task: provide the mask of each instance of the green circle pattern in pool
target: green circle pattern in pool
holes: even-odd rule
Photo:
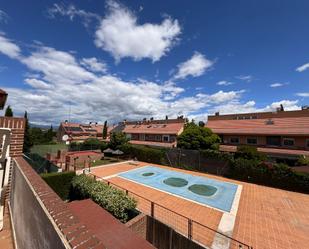
[[[154,175],[154,173],[152,172],[146,172],[142,174],[142,176],[146,176],[146,177]]]
[[[217,188],[214,187],[209,185],[199,184],[195,184],[190,186],[189,187],[188,189],[192,192],[199,195],[206,196],[211,196],[216,193],[217,189]]]
[[[188,181],[182,178],[170,177],[172,178],[168,178],[163,181],[164,184],[174,187],[182,187],[187,185],[188,183]]]

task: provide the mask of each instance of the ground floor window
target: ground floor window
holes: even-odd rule
[[[247,144],[256,145],[257,143],[257,138],[255,137],[249,137],[251,138],[247,138]]]
[[[272,146],[281,146],[281,137],[279,136],[269,136],[267,137],[266,138],[266,144]]]
[[[156,137],[155,135],[156,141],[161,141],[161,136],[160,135],[156,135]]]
[[[283,141],[284,146],[294,146],[295,141],[294,140],[293,138],[284,138]]]
[[[237,137],[233,137],[231,138],[230,139],[230,143],[235,144],[239,144],[239,138]]]

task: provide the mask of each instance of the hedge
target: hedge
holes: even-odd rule
[[[309,193],[309,174],[303,173],[294,172],[290,167],[284,164],[268,164],[261,162],[257,160],[252,160],[241,158],[237,158],[231,165],[231,177],[234,178],[250,182],[261,184],[284,189],[298,192]]]
[[[136,208],[137,203],[135,199],[126,195],[124,191],[113,188],[102,182],[97,181],[83,174],[78,176],[75,176],[72,182],[71,195],[71,199],[85,199],[90,198],[99,205],[111,213],[115,217],[123,222],[127,221],[129,217],[129,213]]]
[[[142,161],[146,162],[166,165],[167,164],[166,153],[166,149],[162,148],[156,148],[144,146],[132,145],[130,146],[126,146],[126,148],[121,148],[125,153],[130,155],[133,158],[137,157],[136,158],[140,161]]]
[[[50,187],[58,194],[61,199],[65,200],[69,199],[69,195],[71,186],[71,183],[74,176],[75,178],[75,172],[62,172],[60,173],[49,173],[41,174],[41,176]]]
[[[206,150],[200,150],[201,156],[203,156],[210,159],[215,159],[219,161],[223,161],[230,162],[233,160],[233,155],[229,153],[227,153],[221,152],[217,150],[208,149]]]

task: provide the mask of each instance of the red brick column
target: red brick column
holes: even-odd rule
[[[0,128],[7,128],[11,129],[12,134],[11,138],[10,147],[10,156],[13,157],[21,156],[23,152],[24,133],[25,131],[25,120],[24,118],[6,117],[0,117]]]

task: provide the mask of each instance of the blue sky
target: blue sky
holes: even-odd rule
[[[130,119],[184,115],[197,120],[205,120],[209,114],[219,111],[223,113],[262,111],[273,110],[282,103],[286,109],[298,109],[309,102],[309,28],[308,1],[252,1],[248,0],[230,1],[110,1],[10,1],[0,2],[0,87],[6,90],[9,94],[8,102],[16,115],[22,115],[24,111],[28,111],[32,122],[40,124],[56,124],[65,119],[85,122],[92,121],[102,122],[107,119],[110,123],[119,121],[125,118]]]

